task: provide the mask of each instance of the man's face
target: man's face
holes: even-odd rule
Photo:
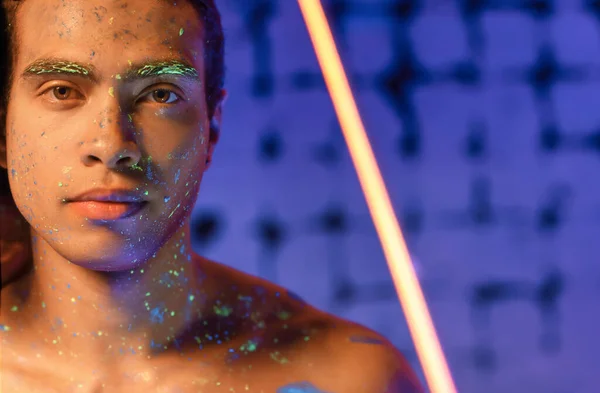
[[[0,163],[8,169],[13,194],[18,208],[39,235],[67,260],[88,268],[100,270],[122,270],[148,258],[188,220],[197,197],[202,176],[214,146],[210,141],[204,85],[204,66],[201,22],[193,6],[185,1],[178,2],[138,0],[93,1],[89,0],[26,0],[17,14],[17,31],[20,38],[7,117],[7,157],[0,157]],[[147,202],[135,216],[116,220],[94,220],[75,207],[81,204],[64,202],[94,188],[133,189]]]

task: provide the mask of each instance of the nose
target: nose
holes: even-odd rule
[[[122,116],[119,110],[119,115],[109,117],[107,116],[102,119],[101,126],[95,124],[93,128],[97,136],[91,144],[85,144],[82,153],[82,161],[87,166],[91,166],[100,163],[111,169],[118,170],[125,170],[139,163],[142,155],[136,140],[136,133],[133,125],[121,118]]]
[[[89,154],[84,157],[84,163],[86,166],[90,166],[97,162],[103,162],[108,168],[117,170],[120,169],[126,169],[138,164],[141,158],[141,155],[137,149],[126,148],[114,153],[110,152],[99,152],[95,154]]]

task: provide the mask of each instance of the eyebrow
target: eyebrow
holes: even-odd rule
[[[135,63],[129,62],[129,67],[124,73],[115,75],[116,79],[126,80],[127,82],[152,78],[162,75],[177,76],[196,82],[200,81],[198,72],[193,66],[182,60],[171,58],[166,59],[157,59],[144,62]],[[31,79],[39,77],[43,75],[60,76],[71,75],[79,76],[98,84],[102,79],[96,67],[89,63],[82,63],[61,58],[46,58],[38,59],[27,66],[21,76],[22,79]]]

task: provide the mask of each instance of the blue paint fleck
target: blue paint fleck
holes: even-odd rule
[[[151,310],[150,315],[150,321],[153,323],[163,323],[164,321],[164,311],[162,311],[160,307],[156,307]]]
[[[372,337],[355,335],[350,337],[350,341],[353,342],[357,343],[372,344],[382,345],[384,344],[383,340],[382,340]]]
[[[161,345],[154,342],[154,340],[151,340],[150,347],[153,348],[162,348],[162,346]]]
[[[283,386],[277,389],[277,393],[326,393],[326,392],[319,390],[310,383],[305,381],[303,382],[295,383]]]
[[[178,169],[175,175],[174,181],[176,182],[174,183],[177,183],[179,179],[180,175],[180,169]]]

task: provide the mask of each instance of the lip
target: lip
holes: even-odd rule
[[[85,202],[89,201],[106,202],[136,203],[144,202],[141,191],[128,189],[105,189],[97,188],[82,193],[73,198],[66,199],[67,202]]]
[[[133,216],[140,212],[147,205],[147,201],[137,202],[114,202],[92,201],[73,201],[68,204],[79,214],[93,220],[98,220],[111,221],[125,219]]]

